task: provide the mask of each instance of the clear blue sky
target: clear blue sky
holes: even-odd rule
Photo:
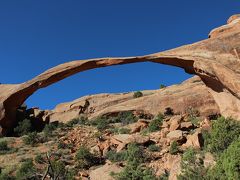
[[[240,1],[234,0],[203,0],[199,1],[187,0],[170,0],[166,1],[160,0],[43,0],[39,1],[29,0],[0,0],[0,83],[20,83],[28,80],[51,67],[71,60],[110,56],[128,56],[143,55],[168,49],[195,42],[206,38],[210,30],[225,23],[230,15],[239,13]],[[78,98],[84,95],[108,92],[122,92],[146,89],[158,89],[160,84],[170,85],[181,82],[191,76],[180,69],[167,66],[147,63],[102,68],[80,73],[39,91],[27,100],[28,106],[38,106],[42,108],[53,108],[56,104]]]

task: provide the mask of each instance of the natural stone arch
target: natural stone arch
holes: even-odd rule
[[[101,58],[85,60],[79,60],[65,63],[50,69],[30,80],[21,84],[0,84],[0,124],[4,130],[12,127],[16,121],[16,109],[30,96],[39,89],[50,85],[74,74],[91,69],[109,66],[133,63],[142,62],[151,62],[175,66],[182,68],[188,73],[198,75],[208,87],[220,109],[222,114],[228,116],[232,116],[240,118],[240,58],[240,19],[238,15],[231,17],[228,25],[223,26],[214,30],[210,34],[211,38],[189,45],[184,46],[171,50],[144,56],[113,58]],[[230,101],[225,102],[227,98]]]

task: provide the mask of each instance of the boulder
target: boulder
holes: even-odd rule
[[[209,168],[210,166],[210,168],[214,166],[216,163],[215,159],[213,155],[211,153],[207,152],[206,154],[205,152],[204,158],[203,162],[204,160],[204,166],[205,168]]]
[[[196,149],[200,149],[202,147],[203,143],[203,141],[201,131],[200,129],[197,129],[195,133],[191,135],[189,135],[187,136],[187,140],[185,144],[182,145],[183,148],[187,148],[191,147]]]
[[[103,166],[96,169],[90,172],[89,176],[91,180],[114,180],[114,178],[109,174],[112,172],[119,173],[122,169],[123,168],[115,164],[107,164],[103,165]]]
[[[183,131],[179,130],[174,130],[176,131],[172,131],[167,134],[167,138],[171,140],[172,141],[179,141],[183,139],[184,138],[183,134],[184,136]]]
[[[212,130],[211,129],[211,121],[209,119],[205,118],[200,124],[201,129],[208,131]]]
[[[182,122],[180,125],[180,128],[181,130],[188,131],[194,127],[192,123],[193,122],[188,122],[190,121],[186,122]]]
[[[135,133],[139,132],[143,129],[147,127],[149,123],[150,122],[142,119],[141,119],[139,120],[138,121],[138,122],[130,124],[129,126],[128,124],[128,128],[131,130],[130,133]]]
[[[170,122],[170,126],[169,130],[172,131],[176,130],[180,127],[180,123],[182,119],[183,118],[179,115],[175,116],[174,116],[170,119],[169,124]]]

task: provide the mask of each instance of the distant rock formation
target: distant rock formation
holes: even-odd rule
[[[0,84],[0,124],[2,127],[2,134],[6,133],[7,130],[12,128],[16,123],[16,109],[30,96],[39,89],[50,85],[74,74],[91,69],[109,66],[149,61],[150,62],[165,64],[182,68],[188,73],[198,75],[207,87],[208,92],[209,92],[217,105],[221,114],[225,116],[231,116],[235,118],[240,118],[240,57],[240,15],[235,15],[229,18],[227,25],[214,29],[209,35],[210,38],[193,44],[184,46],[174,49],[144,56],[132,57],[110,58],[101,58],[86,60],[78,60],[62,64],[48,70],[36,77],[28,81],[21,84]],[[199,101],[198,97],[194,97],[194,101]]]

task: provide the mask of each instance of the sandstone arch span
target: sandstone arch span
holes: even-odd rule
[[[0,124],[4,131],[12,127],[16,121],[16,109],[30,96],[39,89],[50,85],[74,74],[84,71],[95,68],[132,63],[143,62],[149,61],[150,62],[165,64],[182,68],[188,73],[198,75],[209,88],[209,92],[211,93],[219,107],[222,114],[226,116],[233,116],[240,119],[240,37],[240,19],[239,15],[235,15],[230,17],[227,25],[214,29],[209,36],[210,38],[193,44],[184,46],[174,49],[144,56],[113,58],[101,58],[85,60],[79,60],[65,63],[50,69],[30,80],[21,84],[0,84]]]

